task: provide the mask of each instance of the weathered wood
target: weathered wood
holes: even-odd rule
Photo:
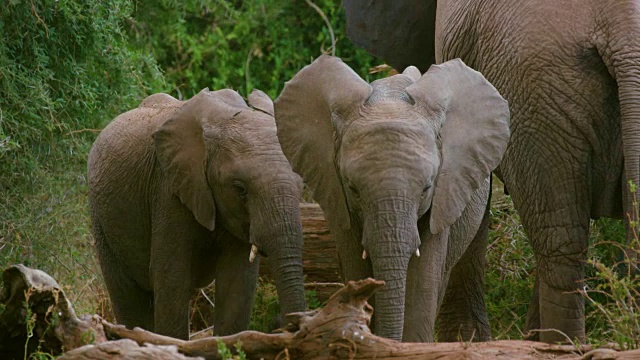
[[[319,310],[302,313],[288,314],[287,319],[289,324],[282,334],[267,334],[249,331],[223,337],[212,337],[190,341],[178,340],[155,334],[139,329],[129,330],[121,326],[104,323],[107,333],[113,336],[132,339],[141,344],[145,343],[176,346],[180,353],[190,356],[201,356],[207,359],[218,359],[217,344],[221,341],[229,348],[240,342],[248,359],[415,359],[427,360],[436,359],[636,359],[640,356],[640,350],[625,352],[620,352],[604,349],[592,350],[590,346],[583,346],[579,351],[575,346],[549,344],[527,341],[498,341],[482,343],[403,343],[378,337],[372,334],[368,326],[373,310],[366,300],[384,283],[371,279],[360,281],[350,282],[331,297],[326,307]]]
[[[191,359],[195,360],[204,359],[200,357],[189,357],[179,353],[175,346],[164,346],[146,345],[142,346],[131,340],[127,339],[123,339],[92,345],[87,345],[65,353],[57,360],[184,360]]]
[[[482,343],[403,343],[374,336],[368,327],[374,309],[366,301],[384,282],[370,279],[349,283],[333,294],[324,308],[308,312],[288,314],[286,320],[288,324],[282,333],[270,334],[248,331],[225,337],[209,337],[186,341],[155,334],[138,328],[131,330],[99,320],[96,315],[77,318],[70,303],[56,282],[44,272],[19,265],[8,268],[3,274],[4,287],[0,299],[5,308],[0,314],[0,359],[23,359],[26,336],[25,319],[32,319],[29,326],[34,329],[34,343],[39,343],[41,351],[58,355],[63,348],[68,351],[60,360],[118,359],[142,359],[179,360],[195,358],[218,359],[218,343],[222,342],[232,351],[239,342],[248,359],[421,359],[425,360],[440,359],[634,359],[640,358],[640,350],[618,352],[607,349],[593,349],[589,346],[553,345],[529,341],[498,341]],[[130,339],[106,342],[105,332],[111,337]],[[28,345],[27,359],[34,349]],[[79,346],[91,340],[95,344]],[[23,349],[13,353],[7,350]]]
[[[101,320],[97,315],[77,317],[73,308],[62,289],[52,277],[42,271],[29,268],[23,265],[15,265],[4,270],[2,277],[3,285],[0,302],[5,307],[0,313],[0,359],[20,359],[27,358],[36,350],[56,355],[61,353],[63,349],[73,349],[91,342],[102,342],[106,340],[102,327]],[[26,329],[31,329],[29,337]]]

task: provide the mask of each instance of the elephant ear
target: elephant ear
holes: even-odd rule
[[[348,208],[336,165],[336,127],[340,127],[348,118],[350,113],[357,110],[364,102],[371,92],[371,87],[339,58],[323,55],[297,73],[285,86],[282,92],[275,102],[275,115],[278,137],[285,155],[289,160],[294,171],[301,175],[308,187],[312,190],[314,198],[321,205],[331,225],[343,229],[350,228],[350,220]]]
[[[503,99],[495,88],[478,72],[468,67],[458,58],[439,65],[433,65],[417,82],[406,89],[416,103],[416,109],[428,118],[435,118],[437,122],[441,122],[441,164],[436,180],[431,208],[430,229],[433,234],[440,232],[455,222],[462,213],[474,192],[500,163],[510,137],[509,122],[510,115],[507,101]]]
[[[248,104],[255,109],[259,110],[268,114],[273,117],[274,115],[274,106],[272,101],[270,97],[265,93],[259,90],[255,89],[251,93],[248,98]]]
[[[234,91],[226,89],[213,92],[205,89],[189,100],[153,133],[153,138],[158,160],[170,184],[171,191],[178,196],[183,204],[192,211],[196,220],[209,230],[215,229],[215,204],[212,192],[207,181],[206,173],[208,154],[203,132],[203,124],[215,122],[222,122],[230,118],[244,108],[248,108],[241,96]]]

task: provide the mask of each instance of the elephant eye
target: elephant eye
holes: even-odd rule
[[[424,197],[429,189],[432,187],[432,183],[427,183],[429,184],[425,185],[422,191],[421,197]]]
[[[238,195],[239,196],[243,199],[246,199],[247,195],[247,191],[243,183],[238,180],[233,181],[233,185],[234,189]]]

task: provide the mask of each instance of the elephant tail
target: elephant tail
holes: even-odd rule
[[[635,191],[635,187],[640,185],[640,7],[636,1],[621,1],[617,0],[603,2],[604,11],[599,11],[599,17],[596,21],[598,30],[595,35],[596,47],[611,75],[617,83],[621,118],[621,134],[624,162],[624,177],[623,194],[624,214],[631,217],[628,226],[629,240],[634,234],[639,234],[638,229],[633,229],[631,224],[637,224],[638,216],[637,204],[640,197],[640,192]]]

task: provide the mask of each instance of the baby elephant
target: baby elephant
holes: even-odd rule
[[[139,326],[165,335],[186,339],[189,334],[188,316],[190,299],[196,289],[216,281],[214,332],[223,335],[245,330],[249,322],[256,286],[259,259],[255,258],[258,251],[269,257],[283,314],[305,310],[302,264],[302,233],[299,210],[302,180],[292,170],[277,141],[272,101],[264,92],[254,91],[248,98],[248,105],[239,94],[231,90],[210,91],[205,89],[188,101],[179,101],[166,94],[156,94],[148,97],[136,108],[117,117],[99,135],[89,154],[88,165],[90,210],[99,261],[117,320],[127,326]]]
[[[458,341],[458,334],[465,340],[488,340],[490,335],[483,297],[483,283],[491,173],[500,162],[509,139],[509,112],[507,103],[484,77],[457,59],[434,67],[422,76],[415,67],[410,67],[403,73],[368,84],[338,58],[323,56],[299,72],[285,87],[274,105],[279,138],[284,152],[296,172],[300,173],[324,211],[337,246],[342,274],[346,281],[372,276],[387,283],[375,296],[375,330],[378,335],[408,341],[433,341],[436,315],[441,312],[438,340]]]

